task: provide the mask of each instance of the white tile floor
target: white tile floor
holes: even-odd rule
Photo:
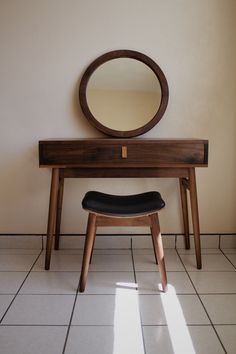
[[[194,251],[165,249],[165,255],[169,287],[168,293],[164,294],[160,291],[160,280],[152,249],[103,249],[95,250],[89,274],[86,290],[83,294],[77,292],[81,265],[82,251],[77,249],[53,252],[50,272],[43,269],[44,252],[39,250],[19,249],[2,249],[0,253],[0,353],[5,354],[94,354],[151,354],[162,353],[199,354],[236,353],[236,252],[231,249],[202,249],[203,270],[196,270]]]

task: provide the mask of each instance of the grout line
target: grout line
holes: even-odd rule
[[[0,233],[0,237],[3,236],[45,236],[48,234],[44,233]],[[127,233],[121,234],[113,233],[115,234],[107,233],[99,233],[96,235],[105,236],[117,236],[115,235],[125,236],[129,235],[130,236],[139,236],[139,235],[143,236],[150,235],[150,233],[133,233],[131,234]],[[234,232],[225,232],[219,234],[216,232],[211,232],[207,233],[202,233],[200,234],[204,236],[211,235],[227,235],[231,236],[232,235],[236,235],[236,233]],[[61,236],[85,236],[85,234],[83,233],[62,233]],[[170,233],[166,232],[168,233],[163,233],[161,234],[165,236],[172,235],[172,236],[179,235],[185,235],[181,232],[177,233],[176,232]],[[191,233],[188,235],[193,235],[193,233]]]
[[[204,305],[202,300],[191,278],[186,267],[185,266],[179,253],[178,252],[177,248],[176,250],[177,254],[184,268],[191,283],[196,292],[196,294],[199,300],[202,305],[203,309],[204,309],[207,316],[214,331],[221,345],[223,350],[224,350],[225,354],[227,354],[227,352],[218,334],[210,317],[210,316],[207,311],[205,305]]]
[[[3,327],[67,327],[67,325],[63,324],[62,325],[54,324],[53,325],[47,324],[0,324],[0,328]]]
[[[3,327],[66,327],[69,325],[61,324],[63,325],[55,324],[52,325],[48,324],[2,324],[1,323],[0,328]],[[102,324],[103,325],[97,324],[81,324],[83,325],[78,324],[74,324],[70,326],[73,327],[114,327],[114,325]],[[185,325],[188,327],[212,327],[212,325],[210,324],[200,324],[198,323],[194,324],[193,323]],[[168,327],[168,324],[144,324],[146,325],[142,325],[142,327]],[[227,324],[223,323],[218,323],[213,325],[214,326],[223,326],[227,327],[228,326],[236,326],[236,324],[234,323]]]
[[[78,295],[79,289],[79,282],[77,288],[74,301],[72,309],[70,318],[69,323],[67,329],[65,340],[64,342],[62,354],[66,353],[65,352],[66,347],[68,339],[71,326],[72,320],[74,313],[74,311]]]
[[[222,253],[231,264],[234,268],[235,270],[236,268],[236,267],[228,257],[222,249],[219,250],[222,252]]]
[[[0,320],[0,324],[2,324],[2,322],[11,306],[15,299],[19,293],[25,282],[34,266],[38,260],[42,252],[42,250],[36,258],[27,274],[20,286],[18,290],[15,294],[15,295],[7,308],[2,317]]]

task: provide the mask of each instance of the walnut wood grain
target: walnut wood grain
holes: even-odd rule
[[[44,140],[39,142],[39,161],[40,167],[59,167],[63,168],[76,167],[104,167],[109,168],[148,167],[178,167],[203,166],[207,165],[208,158],[207,153],[208,142],[205,140],[191,139],[181,140],[157,139],[79,139],[77,140]],[[126,159],[122,158],[122,146],[126,146],[128,153]]]

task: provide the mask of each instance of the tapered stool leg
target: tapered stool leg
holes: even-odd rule
[[[81,273],[79,285],[79,290],[80,292],[84,292],[88,273],[89,265],[92,253],[94,242],[94,241],[96,234],[96,215],[92,213],[89,213],[88,220],[87,230],[85,242],[83,257]]]
[[[151,230],[154,248],[154,250],[158,263],[160,275],[163,291],[166,292],[167,288],[167,280],[165,264],[164,257],[164,253],[160,229],[158,215],[156,214],[152,214],[151,216],[150,214],[151,222]]]

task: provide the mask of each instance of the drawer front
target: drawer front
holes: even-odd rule
[[[92,166],[100,164],[109,164],[113,162],[121,160],[121,147],[117,145],[107,144],[109,145],[100,144],[93,144],[91,141],[91,144],[80,143],[76,144],[72,143],[56,144],[48,144],[46,143],[39,146],[39,155],[40,165],[52,165],[81,166]]]
[[[91,139],[83,141],[66,141],[60,142],[43,141],[39,143],[39,156],[40,166],[81,167],[79,166],[90,167],[136,167],[138,166],[151,167],[179,165],[179,166],[192,165],[207,165],[207,144],[202,141],[197,141],[191,142],[181,141],[146,141],[122,140],[100,141]]]

